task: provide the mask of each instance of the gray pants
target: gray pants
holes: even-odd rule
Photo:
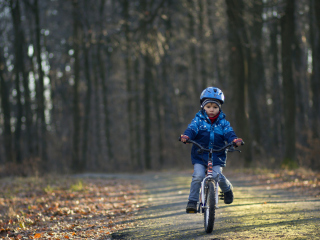
[[[194,164],[194,171],[192,176],[192,180],[190,190],[190,194],[188,200],[197,202],[199,199],[199,192],[201,185],[201,183],[205,176],[206,167],[204,165],[195,163],[197,164]],[[213,177],[216,178],[218,173],[219,173],[219,177],[218,181],[220,189],[224,192],[228,192],[232,187],[231,183],[229,181],[222,173],[222,167],[221,167],[217,165],[213,167]]]

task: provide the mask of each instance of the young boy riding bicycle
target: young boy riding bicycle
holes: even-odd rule
[[[184,133],[181,137],[181,141],[185,143],[189,139],[196,141],[199,144],[208,148],[220,148],[224,146],[226,141],[227,143],[234,142],[235,146],[240,146],[242,142],[242,139],[237,137],[230,124],[225,118],[225,114],[221,111],[221,106],[224,102],[224,94],[219,88],[213,87],[208,87],[201,93],[200,98],[201,110],[197,113],[195,117],[188,126]],[[186,212],[197,212],[197,202],[199,198],[199,193],[201,182],[205,176],[208,160],[208,153],[205,152],[201,154],[197,154],[197,148],[194,144],[191,151],[191,158],[194,168]],[[213,174],[215,178],[219,174],[218,182],[221,189],[224,193],[224,202],[230,205],[233,201],[233,196],[232,185],[228,179],[222,174],[222,167],[226,167],[226,152],[213,152]]]

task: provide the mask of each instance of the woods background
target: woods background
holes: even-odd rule
[[[137,171],[184,167],[190,167],[190,145],[181,144],[178,139],[200,107],[199,98],[201,91],[210,85],[222,89],[226,98],[223,110],[238,136],[246,141],[241,154],[233,154],[228,161],[228,166],[273,168],[282,166],[295,167],[301,166],[319,170],[320,98],[320,1],[316,0],[117,0],[45,0],[0,0],[0,77],[1,83],[0,132],[0,175],[25,175],[49,172],[65,173],[87,171]]]

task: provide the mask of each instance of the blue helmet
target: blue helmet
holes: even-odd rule
[[[224,102],[224,95],[222,91],[218,88],[214,87],[209,87],[204,90],[203,91],[200,96],[200,102],[201,106],[203,102],[205,99],[212,99],[220,101],[222,105]]]

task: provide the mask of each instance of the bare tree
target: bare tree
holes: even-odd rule
[[[38,82],[37,100],[38,110],[38,115],[40,126],[40,133],[39,140],[41,140],[37,143],[41,146],[39,148],[40,150],[40,155],[42,159],[42,166],[45,168],[49,167],[47,163],[47,145],[46,128],[45,109],[44,86],[44,74],[42,65],[41,52],[40,36],[41,34],[39,6],[38,4],[38,0],[34,1],[33,9],[35,17],[36,32],[36,49],[35,47],[36,53],[37,61],[39,77]]]
[[[194,4],[193,0],[188,0],[188,34],[190,39],[189,44],[190,42],[190,68],[192,85],[193,85],[194,94],[198,94],[199,90],[200,92],[200,87],[198,86],[197,75],[197,60],[196,49],[196,45],[195,26],[194,8]]]
[[[0,49],[0,84],[1,106],[1,110],[3,114],[4,124],[4,130],[3,137],[4,141],[5,151],[6,162],[13,162],[14,160],[12,141],[12,137],[10,119],[11,109],[9,95],[8,83],[5,80],[4,72],[5,66],[5,64],[3,56],[3,51],[1,47]]]
[[[123,5],[124,30],[125,38],[125,61],[126,77],[127,99],[127,109],[129,116],[133,116],[133,99],[132,94],[133,96],[132,85],[131,70],[132,66],[130,46],[131,46],[130,30],[129,23],[130,25],[129,12],[129,2],[128,0],[124,0],[122,5]],[[128,122],[129,130],[128,136],[129,137],[130,155],[130,159],[132,160],[132,164],[133,166],[135,162],[134,155],[134,149],[135,145],[134,138],[134,126],[131,117],[127,118]]]
[[[270,143],[266,145],[265,143],[267,143],[266,139],[268,139],[263,129],[269,129],[268,122],[268,114],[266,102],[266,85],[264,69],[264,62],[262,56],[262,33],[263,21],[262,17],[263,9],[263,0],[253,0],[250,5],[249,11],[251,16],[251,23],[248,30],[250,31],[250,37],[248,49],[249,53],[248,54],[248,70],[249,74],[248,81],[248,101],[249,105],[250,125],[251,131],[253,136],[253,140],[257,142],[256,146],[265,145],[262,147],[268,148]],[[261,107],[266,111],[257,111],[259,105]],[[261,152],[260,152],[260,154],[266,154]]]
[[[15,75],[15,84],[17,95],[16,94],[17,104],[17,111],[16,118],[17,120],[15,130],[15,143],[16,161],[21,164],[23,156],[21,147],[22,133],[22,117],[25,116],[26,120],[27,137],[28,155],[32,152],[31,147],[32,146],[31,141],[31,117],[30,98],[30,94],[27,73],[25,67],[25,55],[26,51],[25,40],[22,23],[21,22],[20,1],[14,0],[10,0],[10,6],[14,29],[14,35],[15,69],[14,67]],[[24,99],[24,107],[21,100],[23,95]],[[22,76],[22,86],[20,83],[20,76]],[[22,96],[22,87],[23,86],[24,91]],[[23,112],[24,109],[25,115]]]
[[[230,70],[231,84],[233,88],[233,104],[235,115],[236,122],[235,123],[235,129],[238,135],[244,139],[247,143],[245,150],[245,166],[250,166],[252,162],[251,147],[250,148],[251,142],[248,123],[246,107],[246,92],[248,81],[248,65],[249,67],[247,47],[248,43],[248,39],[244,28],[245,24],[243,18],[243,14],[244,4],[242,0],[226,0],[227,8],[229,34],[230,64],[229,62]]]
[[[72,41],[73,39],[74,62],[74,74],[73,97],[73,139],[72,162],[72,171],[79,171],[80,163],[79,151],[80,129],[80,122],[79,95],[80,73],[80,53],[82,37],[82,31],[81,29],[79,4],[77,0],[72,0],[73,12],[73,36]]]
[[[282,114],[283,110],[282,101],[282,91],[280,82],[279,59],[279,48],[277,39],[280,33],[278,29],[279,29],[280,22],[276,14],[269,20],[270,38],[270,62],[271,78],[271,89],[270,93],[272,101],[272,108],[271,110],[273,114],[273,120],[271,126],[272,131],[270,131],[272,142],[273,149],[272,153],[279,158],[282,158],[283,142],[283,133]],[[272,13],[273,8],[269,9]]]
[[[320,131],[319,125],[320,123],[320,86],[319,82],[320,76],[320,14],[319,16],[320,10],[320,2],[315,0],[310,0],[310,7],[311,11],[310,16],[311,19],[310,24],[310,37],[312,52],[312,68],[311,83],[312,101],[313,105],[312,110],[312,134],[314,139],[318,139],[320,135],[319,131]]]
[[[284,109],[285,129],[285,147],[284,164],[287,164],[291,166],[296,163],[295,146],[296,141],[295,132],[295,116],[296,112],[295,95],[295,88],[293,76],[293,70],[292,51],[291,46],[293,45],[294,33],[294,17],[295,1],[291,0],[287,0],[286,3],[285,13],[281,19],[281,39],[282,45],[281,54],[283,82]]]
[[[207,54],[205,48],[205,38],[206,40],[205,34],[205,30],[206,30],[204,21],[204,17],[206,13],[204,10],[205,6],[206,7],[203,0],[198,0],[198,5],[199,9],[198,13],[199,25],[198,32],[199,30],[199,39],[198,37],[199,45],[199,52],[200,58],[199,56],[200,66],[201,86],[202,89],[204,89],[209,86],[207,86],[207,69],[206,71]]]

